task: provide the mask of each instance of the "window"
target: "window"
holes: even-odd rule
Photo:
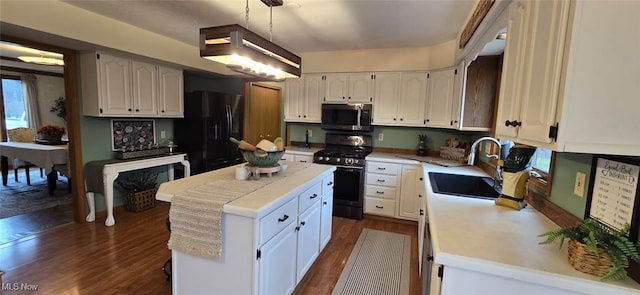
[[[11,129],[19,127],[28,127],[27,113],[25,107],[25,97],[23,93],[23,88],[21,80],[18,77],[2,76],[2,101],[4,105],[6,129]]]

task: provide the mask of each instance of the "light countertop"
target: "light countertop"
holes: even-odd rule
[[[283,198],[283,196],[292,196],[302,192],[308,182],[320,179],[334,172],[335,167],[328,165],[323,165],[307,163],[304,164],[292,162],[287,163],[290,168],[285,171],[274,174],[272,179],[268,179],[266,175],[262,176],[260,181],[273,180],[271,183],[257,190],[224,205],[223,212],[255,218],[260,218],[288,201],[290,198]],[[233,166],[167,182],[161,184],[156,195],[156,199],[162,201],[171,202],[172,197],[177,194],[192,188],[197,187],[216,180],[230,180],[237,181],[239,186],[245,181],[254,181],[252,180],[235,180],[235,172],[236,168],[245,164],[240,164]],[[291,172],[294,165],[306,166],[306,168],[297,170],[295,173]]]
[[[285,148],[286,152],[290,153],[308,155],[312,155],[316,152],[322,150],[323,148],[312,147],[308,148],[307,147],[291,146],[286,146]]]
[[[457,174],[487,175],[475,166],[447,167],[423,163],[424,176],[427,193],[427,212],[432,239],[435,263],[456,267],[527,282],[552,286],[563,289],[590,294],[640,294],[640,285],[630,279],[602,283],[599,277],[586,274],[573,269],[567,260],[567,241],[560,251],[559,244],[538,245],[543,239],[537,235],[559,227],[530,205],[520,211],[496,205],[490,200],[467,198],[433,193],[427,172],[441,172]]]

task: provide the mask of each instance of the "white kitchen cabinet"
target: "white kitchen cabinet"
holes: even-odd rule
[[[325,87],[324,76],[320,74],[305,74],[298,78],[285,79],[285,121],[290,122],[320,123],[321,117],[321,104],[324,97]]]
[[[375,74],[375,81],[373,103],[373,117],[372,124],[377,125],[396,125],[398,121],[398,112],[400,95],[401,81],[402,74],[398,72],[390,72],[388,73],[379,73]]]
[[[317,199],[312,206],[300,214],[297,229],[298,236],[297,241],[297,254],[296,283],[298,283],[304,276],[318,256],[320,252],[321,211],[321,196],[318,195]],[[275,293],[266,293],[270,295]]]
[[[162,115],[157,106],[166,105],[166,101],[161,100],[166,97],[160,94],[178,93],[178,97],[172,96],[181,106],[183,98],[181,70],[173,73],[180,76],[179,82],[162,83],[158,66],[153,64],[102,53],[86,53],[81,56],[83,107],[83,113],[87,116],[114,117],[158,117]],[[176,113],[182,109],[174,111],[171,117],[180,117],[184,115]]]
[[[159,82],[159,104],[158,115],[161,117],[175,117],[180,118],[184,117],[184,91],[183,74],[182,70],[170,68],[162,66],[158,66]]]
[[[260,251],[260,263],[258,263],[259,271],[259,289],[258,294],[291,294],[295,288],[297,283],[296,276],[297,265],[296,264],[296,256],[291,253],[296,253],[297,227],[296,222],[290,222],[290,224],[262,247]]]
[[[157,105],[158,99],[158,70],[156,66],[148,63],[132,60],[130,61],[132,76],[132,80],[131,87],[133,92],[132,97],[132,111],[134,116],[154,116],[158,114],[158,109]]]
[[[401,89],[400,94],[400,98],[398,102],[398,107],[397,122],[403,126],[423,126],[424,122],[425,107],[428,96],[427,92],[428,88],[428,72],[411,72],[407,73],[402,73]]]
[[[427,127],[444,128],[452,128],[452,112],[454,101],[454,91],[455,79],[458,69],[452,68],[443,69],[430,71],[428,75],[427,100],[424,119],[424,123]]]
[[[288,151],[285,151],[284,155],[282,156],[281,161],[288,161],[306,163],[312,163],[313,161],[313,152]]]
[[[321,214],[320,237],[320,252],[322,251],[331,239],[332,218],[333,204],[333,195],[334,177],[335,176],[331,175],[324,178],[322,184]]]
[[[594,153],[639,156],[640,152],[640,138],[631,134],[636,134],[640,121],[637,111],[640,107],[640,100],[635,98],[640,91],[636,73],[640,63],[640,41],[629,42],[629,37],[640,33],[640,4],[636,1],[627,1],[614,5],[593,1],[518,1],[511,4],[509,25],[512,29],[508,34],[500,102],[498,109],[497,133],[500,138],[563,152]],[[520,41],[510,40],[512,36]],[[517,23],[523,26],[518,30]],[[629,30],[618,30],[622,27]]]
[[[413,220],[418,220],[420,216],[421,200],[423,197],[422,191],[424,186],[422,179],[422,170],[420,165],[404,164],[402,167],[400,192],[398,202],[398,215],[403,218]]]
[[[399,192],[401,165],[399,164],[366,160],[366,179],[365,186],[364,213],[393,217],[395,217],[397,195]]]
[[[329,73],[324,75],[325,85],[325,93],[324,102],[331,103],[371,103],[373,99],[374,82],[373,73]]]

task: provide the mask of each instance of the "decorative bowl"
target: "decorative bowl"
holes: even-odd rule
[[[244,149],[239,149],[243,157],[247,162],[253,166],[258,167],[274,167],[282,157],[285,152],[284,148],[282,151],[266,152],[266,156],[261,157],[256,155],[253,151],[243,150]]]

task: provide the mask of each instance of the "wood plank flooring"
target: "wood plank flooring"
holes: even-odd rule
[[[170,205],[161,202],[157,207],[140,213],[118,212],[116,216],[117,224],[113,227],[105,227],[102,218],[93,223],[73,223],[60,226],[13,242],[0,245],[0,270],[5,272],[0,279],[5,288],[16,283],[35,285],[38,291],[10,291],[5,289],[2,294],[171,294],[171,285],[165,278],[161,267],[171,254],[166,245],[170,235],[165,226],[165,221]],[[399,223],[365,217],[362,221],[333,217],[332,239],[295,291],[295,294],[330,294],[363,228],[369,228],[412,235],[411,281],[410,294],[421,294],[417,265],[416,224]]]

